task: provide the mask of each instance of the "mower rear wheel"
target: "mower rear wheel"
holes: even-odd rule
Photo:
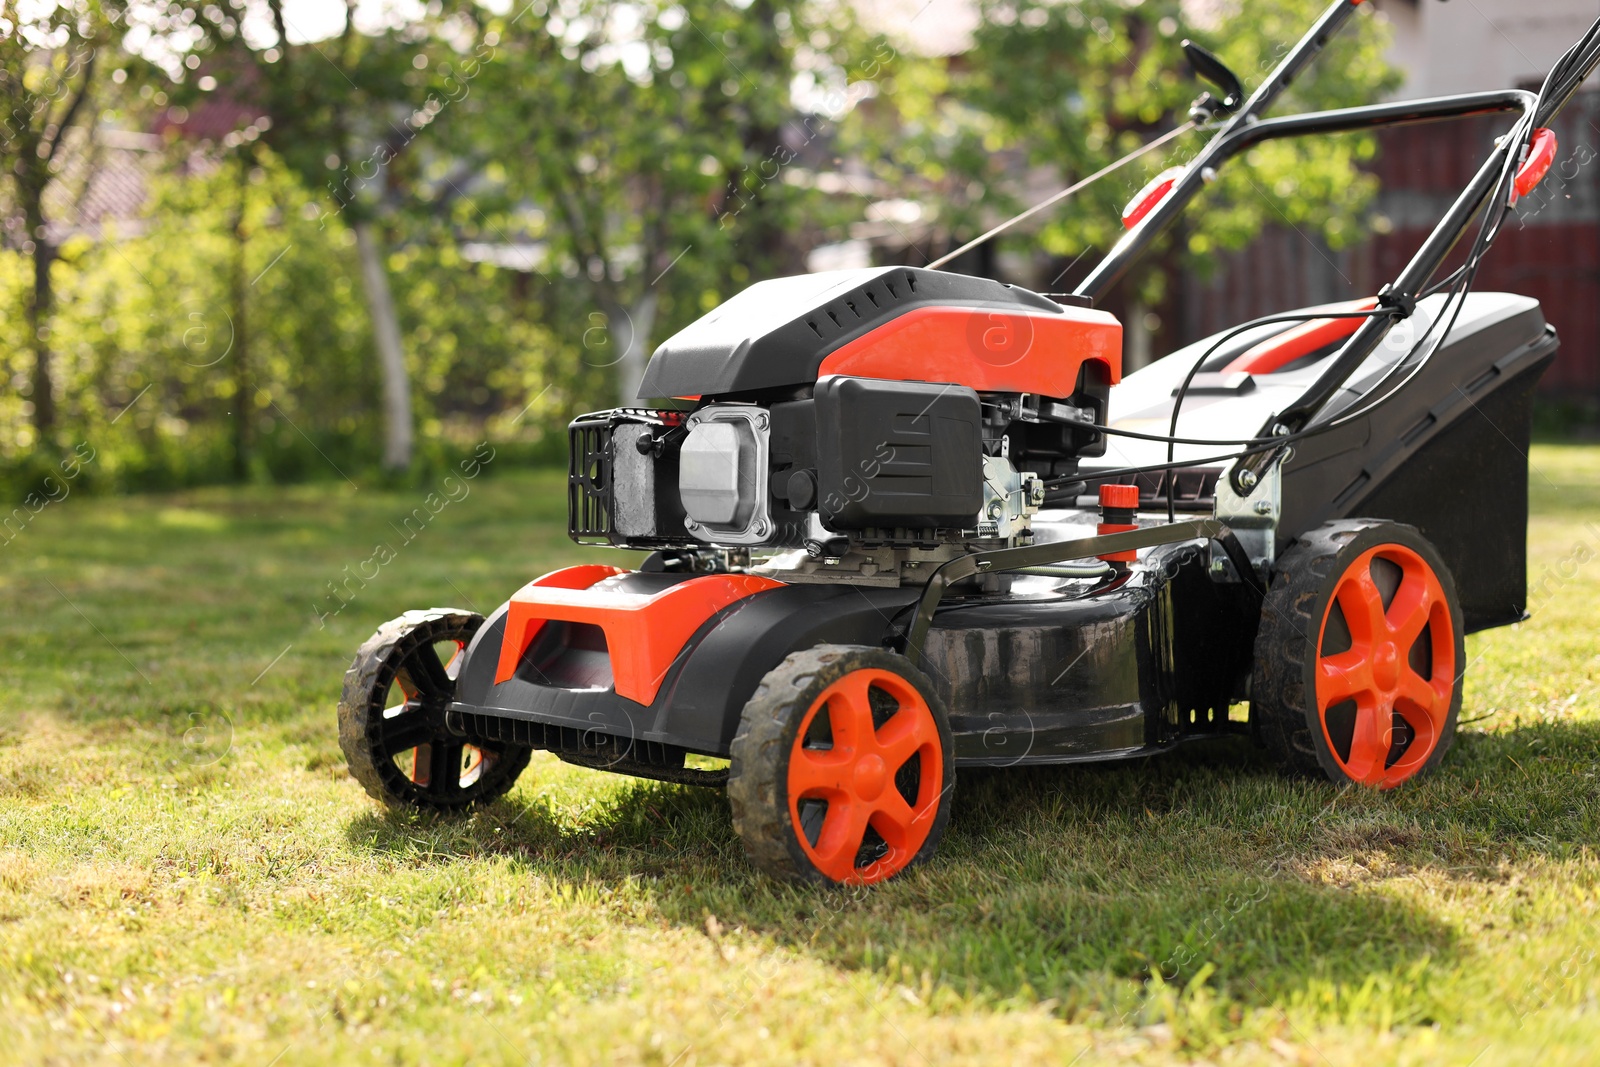
[[[449,732],[444,716],[452,700],[464,649],[484,622],[482,615],[451,609],[411,611],[383,625],[359,650],[346,675],[338,711],[340,743],[351,774],[371,796],[391,807],[452,810],[494,799],[509,790],[530,760],[529,748],[496,742],[472,741]]]
[[[1382,789],[1391,789],[1437,766],[1453,741],[1461,702],[1465,658],[1462,616],[1452,576],[1437,551],[1415,527],[1381,520],[1344,520],[1328,523],[1297,541],[1278,561],[1256,642],[1251,690],[1252,717],[1262,740],[1284,769]]]
[[[766,676],[745,708],[732,747],[727,790],[735,826],[752,861],[766,873],[781,880],[827,884],[873,884],[893,876],[933,854],[948,822],[954,779],[953,740],[945,710],[925,676],[903,657],[879,647],[825,645],[792,654]]]

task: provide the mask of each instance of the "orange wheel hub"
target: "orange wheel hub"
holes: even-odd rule
[[[938,727],[926,700],[910,682],[887,670],[864,668],[850,672],[824,690],[806,712],[790,754],[787,776],[789,812],[803,850],[819,871],[836,883],[869,884],[884,880],[908,866],[926,842],[938,815],[944,768]],[[818,828],[815,812],[819,802],[826,807]]]
[[[1452,706],[1457,666],[1451,609],[1438,576],[1422,557],[1405,546],[1385,543],[1362,554],[1340,575],[1320,626],[1315,684],[1318,716],[1327,743],[1342,770],[1355,782],[1384,789],[1399,785],[1423,767],[1439,742]]]

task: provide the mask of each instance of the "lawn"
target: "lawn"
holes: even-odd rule
[[[1593,1063],[1600,1054],[1600,562],[1600,449],[1548,446],[1533,451],[1532,621],[1470,638],[1464,730],[1439,773],[1396,796],[1281,779],[1248,743],[1231,741],[1125,766],[1007,773],[959,782],[952,827],[934,863],[876,891],[802,891],[767,882],[744,861],[721,794],[582,771],[540,754],[508,798],[466,818],[385,814],[344,774],[333,709],[349,655],[378,623],[412,606],[459,605],[486,611],[531,575],[594,555],[566,542],[560,475],[502,470],[429,493],[326,486],[95,499],[73,495],[46,508],[0,550],[0,1062],[460,1064],[969,1063]]]

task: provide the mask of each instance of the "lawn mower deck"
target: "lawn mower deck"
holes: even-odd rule
[[[410,613],[378,630],[347,673],[339,725],[353,775],[388,804],[450,809],[503,794],[538,749],[586,767],[726,789],[746,852],[767,873],[800,881],[875,883],[931,855],[946,822],[957,769],[1108,760],[1160,752],[1190,739],[1249,732],[1288,770],[1389,789],[1436,766],[1450,746],[1460,705],[1465,633],[1525,617],[1526,463],[1533,388],[1557,347],[1536,301],[1468,290],[1485,231],[1447,294],[1426,287],[1474,217],[1498,218],[1538,165],[1532,118],[1550,112],[1550,93],[1503,92],[1274,119],[1257,117],[1355,5],[1338,0],[1246,105],[1237,92],[1195,107],[1221,131],[1188,167],[1128,213],[1130,233],[1073,295],[1051,297],[984,279],[907,266],[831,272],[757,283],[661,345],[646,371],[639,405],[582,416],[570,428],[569,530],[574,540],[647,552],[637,570],[586,564],[533,578],[487,618],[449,608]],[[1498,111],[1524,115],[1406,270],[1372,300],[1283,314],[1203,341],[1123,378],[1121,324],[1091,305],[1199,188],[1204,170],[1267,138]],[[729,759],[719,771],[690,756]]]

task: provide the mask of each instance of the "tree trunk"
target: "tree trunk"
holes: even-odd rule
[[[620,353],[616,365],[619,403],[624,406],[636,406],[638,402],[638,388],[650,353],[649,342],[658,306],[658,298],[655,291],[649,290],[629,309],[619,304],[607,309],[608,325],[613,343],[617,345]]]
[[[363,284],[374,334],[382,380],[384,422],[385,432],[383,464],[389,470],[404,470],[410,466],[412,451],[412,431],[408,376],[406,370],[399,325],[386,271],[383,243],[372,222],[362,221],[354,225],[361,265]]]
[[[56,250],[46,238],[43,218],[30,212],[27,216],[32,240],[33,284],[26,315],[30,343],[35,358],[32,385],[33,422],[40,446],[48,445],[52,439],[56,421],[50,328],[53,309],[53,292],[50,273]]]
[[[248,156],[241,154],[238,160],[239,171],[235,207],[231,226],[234,245],[231,286],[232,292],[232,337],[234,410],[233,429],[233,474],[236,480],[243,481],[248,478],[254,400],[249,353],[247,322],[247,245],[246,218],[250,164]]]

